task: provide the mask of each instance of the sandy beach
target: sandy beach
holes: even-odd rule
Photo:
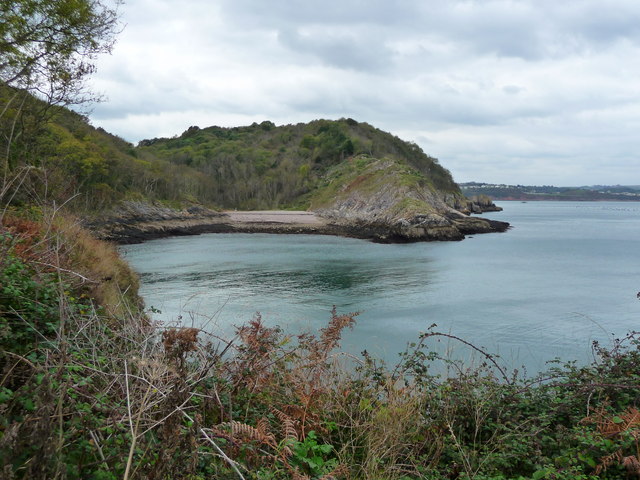
[[[225,213],[233,223],[273,223],[303,225],[326,225],[325,221],[312,212],[302,211],[225,211]]]

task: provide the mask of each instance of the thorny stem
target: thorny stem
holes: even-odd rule
[[[447,426],[453,439],[456,446],[460,452],[464,465],[466,471],[469,476],[472,476],[472,470],[471,465],[467,456],[464,452],[456,436],[450,423],[447,421]]]
[[[125,366],[125,379],[127,406],[131,434],[132,438],[127,463],[123,480],[128,480],[132,463],[138,436],[137,433],[142,412],[146,403],[149,394],[152,388],[151,384],[149,384],[145,393],[136,419],[136,423],[134,428],[131,407],[128,374],[128,364],[125,358],[124,364]]]
[[[512,384],[513,382],[509,377],[502,367],[498,364],[493,355],[486,352],[480,348],[469,342],[461,338],[454,335],[437,332],[432,332],[421,335],[421,338],[425,338],[433,336],[440,336],[456,340],[473,349],[483,355],[487,360],[491,362],[500,373],[504,381],[508,384]]]
[[[241,480],[246,480],[242,474],[237,467],[237,463],[227,456],[224,452],[216,443],[206,432],[202,427],[199,427],[199,430],[207,441],[213,445],[220,455],[233,469],[237,474]],[[190,416],[181,408],[179,409],[182,413],[189,421],[194,422],[194,419]]]

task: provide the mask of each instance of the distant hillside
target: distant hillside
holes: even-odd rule
[[[352,119],[320,120],[292,125],[277,126],[267,121],[244,127],[191,127],[177,138],[142,140],[137,149],[140,155],[150,155],[181,166],[192,168],[208,176],[213,185],[209,195],[214,203],[224,208],[253,209],[311,209],[331,222],[359,235],[384,241],[447,240],[463,238],[465,233],[477,233],[507,229],[507,224],[471,218],[465,214],[496,208],[486,197],[479,197],[475,203],[464,196],[448,171],[434,158],[424,153],[416,144],[404,141],[391,134]]]
[[[336,121],[320,120],[292,125],[277,126],[268,121],[244,127],[224,128],[215,126],[206,128],[192,127],[176,138],[143,140],[136,149],[142,154],[150,154],[175,164],[188,166],[208,175],[213,183],[212,200],[221,207],[247,209],[283,208],[306,208],[311,204],[312,192],[323,185],[325,175],[331,168],[352,157],[363,155],[374,158],[387,158],[403,162],[423,175],[430,187],[462,197],[459,189],[449,173],[436,159],[425,154],[418,146],[368,125],[348,118]]]
[[[534,201],[539,200],[570,201],[640,201],[640,186],[608,186],[602,185],[575,187],[533,186],[494,184],[474,182],[460,184],[461,191],[467,196],[479,195],[484,194],[496,200],[515,200]]]

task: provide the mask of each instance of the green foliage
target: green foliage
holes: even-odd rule
[[[299,207],[306,208],[335,168],[347,163],[347,159],[358,158],[360,163],[365,156],[391,159],[398,162],[427,188],[433,188],[459,195],[459,190],[448,171],[441,167],[436,160],[426,155],[417,145],[407,143],[390,134],[350,119],[336,121],[318,120],[306,124],[286,125],[277,127],[270,122],[243,127],[226,128],[216,127],[203,128],[191,127],[178,138],[144,140],[137,146],[141,153],[153,155],[172,163],[191,167],[208,176],[214,186],[209,192],[208,200],[225,208],[248,208],[255,209]]]
[[[38,195],[51,189],[60,191],[70,178],[55,178],[60,171],[50,173],[43,168],[43,159],[38,150],[47,134],[47,123],[57,110],[54,106],[80,105],[98,99],[86,89],[85,81],[94,70],[93,62],[97,54],[110,51],[118,27],[117,0],[114,5],[100,0],[0,0],[0,106],[0,142],[2,149],[0,160],[0,204],[7,202],[18,204],[26,202],[27,195]],[[69,156],[79,169],[76,173],[91,177],[100,170],[101,157],[76,142],[63,142],[59,146],[49,145],[50,149],[58,151],[46,153]],[[63,201],[72,196],[67,194]]]
[[[236,469],[247,479],[370,479],[581,480],[632,478],[640,474],[640,338],[636,332],[613,342],[609,349],[594,343],[595,362],[585,365],[555,363],[537,378],[528,378],[505,370],[498,357],[460,338],[430,329],[404,351],[397,365],[388,367],[366,353],[349,363],[335,354],[343,331],[355,323],[355,314],[340,315],[334,310],[327,326],[316,333],[290,337],[279,328],[266,326],[259,316],[238,330],[233,342],[220,341],[215,334],[193,328],[164,329],[149,323],[130,300],[121,297],[111,302],[128,306],[122,314],[111,313],[94,279],[108,276],[125,289],[135,290],[134,279],[118,271],[117,259],[77,230],[62,231],[63,222],[47,220],[46,210],[32,208],[21,218],[5,217],[0,233],[0,467],[5,477],[20,479],[71,478],[239,478]],[[472,366],[443,356],[433,348],[440,337],[472,349],[482,361]],[[362,155],[348,164],[355,179],[379,161]],[[97,276],[80,268],[90,264]]]
[[[31,351],[35,345],[52,337],[57,325],[59,318],[58,292],[52,274],[38,274],[20,259],[7,252],[5,257],[0,262],[0,346],[4,349],[21,354]],[[0,243],[5,243],[9,241],[9,237],[0,237]]]
[[[64,204],[71,211],[85,215],[106,210],[122,200],[131,199],[172,202],[179,205],[196,201],[210,203],[213,185],[208,176],[189,167],[160,160],[151,155],[140,155],[131,144],[116,136],[90,126],[82,116],[63,108],[54,108],[49,111],[49,120],[32,127],[28,144],[23,143],[15,144],[10,153],[10,165],[17,173],[21,164],[30,163],[31,168],[23,170],[24,174],[20,188],[14,192],[10,189],[5,195],[14,204],[24,208],[32,203],[34,196],[43,204],[54,201],[60,205]],[[12,128],[8,119],[0,118],[0,130]],[[0,96],[8,91],[0,87]],[[34,98],[28,97],[31,102],[39,103]],[[2,199],[2,189],[0,185],[0,202]],[[37,108],[45,108],[41,102]]]
[[[10,86],[35,93],[45,98],[49,104],[83,103],[86,99],[83,95],[83,81],[94,69],[91,61],[96,54],[110,51],[117,28],[117,10],[101,0],[59,0],[54,2],[42,0],[1,0],[0,5],[0,15],[3,20],[0,26],[0,50],[2,57],[0,64],[0,81]]]
[[[293,457],[290,461],[291,465],[299,468],[299,470],[311,476],[313,479],[332,472],[338,465],[338,459],[329,457],[335,451],[331,444],[318,443],[318,437],[314,431],[310,431],[302,442],[298,441],[293,441],[289,445],[293,453]]]
[[[640,379],[640,341],[635,333],[618,341],[609,350],[596,345],[597,362],[587,366],[557,365],[536,379],[506,373],[498,358],[476,347],[484,362],[473,368],[430,351],[431,340],[440,336],[462,340],[429,330],[401,356],[399,364],[390,369],[365,353],[355,365],[342,367],[330,358],[338,344],[341,331],[353,324],[353,315],[334,315],[318,336],[303,335],[293,341],[277,328],[266,327],[259,317],[238,330],[233,356],[225,346],[203,340],[204,333],[190,327],[158,333],[134,316],[115,324],[88,307],[77,292],[61,287],[57,276],[39,274],[26,259],[9,252],[17,244],[5,235],[1,275],[3,313],[16,312],[55,342],[33,341],[32,332],[16,323],[5,323],[1,358],[0,410],[0,454],[4,470],[19,478],[124,478],[128,464],[141,477],[170,478],[236,478],[232,465],[220,457],[212,442],[237,463],[246,478],[275,479],[297,478],[476,479],[621,479],[637,454],[640,435],[640,414],[636,409]],[[64,305],[66,331],[60,330],[59,305]],[[49,316],[49,327],[34,323]],[[449,370],[445,378],[433,372]]]
[[[230,128],[215,127],[201,128],[193,126],[176,138],[144,140],[135,149],[131,144],[102,130],[91,127],[82,116],[62,108],[53,108],[29,95],[23,97],[33,107],[14,110],[16,90],[0,86],[0,96],[6,97],[9,107],[0,121],[0,132],[11,138],[13,114],[21,116],[21,125],[32,125],[19,136],[29,140],[14,143],[4,168],[25,176],[18,182],[10,182],[5,192],[0,185],[0,197],[10,198],[14,205],[28,205],[35,195],[43,203],[54,201],[82,215],[108,210],[122,200],[162,201],[180,205],[192,203],[239,209],[307,209],[315,197],[329,195],[322,191],[328,180],[337,178],[333,171],[348,165],[355,157],[358,170],[367,159],[382,159],[397,163],[404,183],[418,189],[439,190],[461,196],[449,173],[416,145],[407,143],[370,125],[349,120],[318,120],[305,124],[277,126],[270,122],[255,123],[251,126]],[[47,110],[46,121],[34,112]],[[24,186],[13,192],[11,183]],[[18,167],[27,164],[33,167],[21,171]]]

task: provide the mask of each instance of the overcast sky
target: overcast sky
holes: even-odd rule
[[[140,139],[178,135],[191,126],[239,126],[267,120],[282,124],[351,117],[417,143],[452,172],[457,182],[474,181],[528,184],[578,185],[597,184],[640,184],[640,2],[636,0],[437,0],[129,0],[121,7],[124,27],[111,56],[100,57],[92,85],[109,100],[94,107],[91,122],[136,144]]]

